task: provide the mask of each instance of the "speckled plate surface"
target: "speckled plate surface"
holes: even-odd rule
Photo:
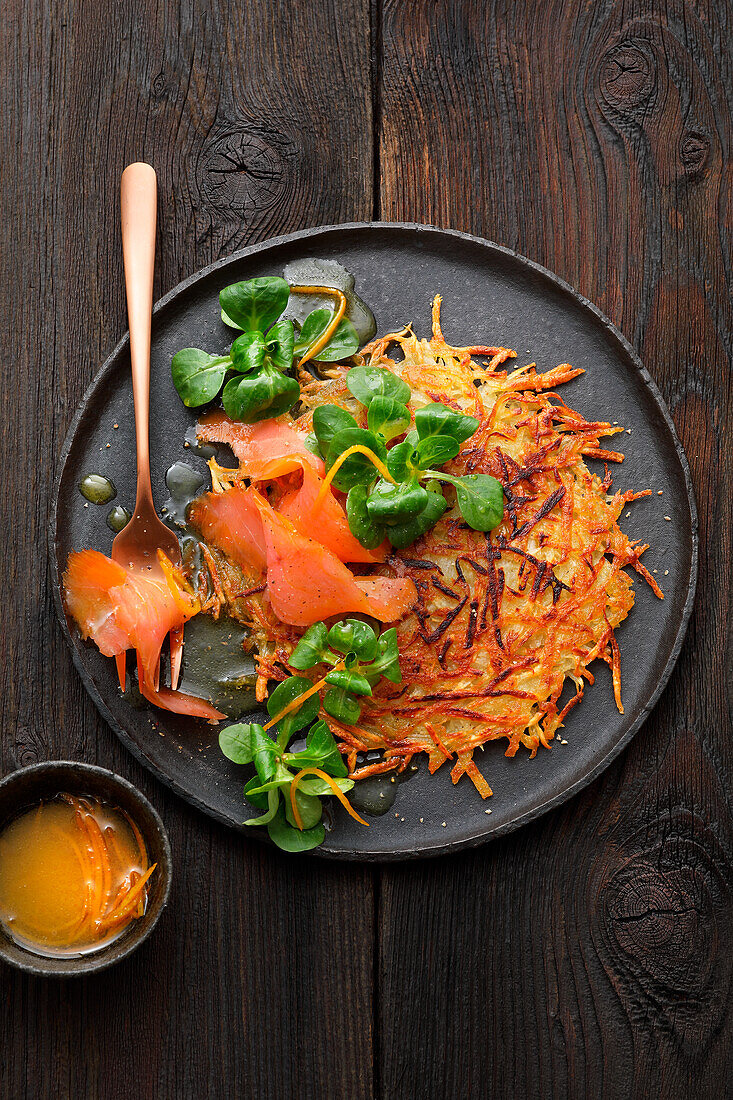
[[[505,248],[465,234],[403,224],[356,224],[303,231],[251,247],[192,276],[159,301],[154,312],[151,385],[151,448],[153,488],[158,506],[166,499],[165,472],[175,460],[187,458],[183,436],[196,417],[178,400],[170,376],[170,357],[183,346],[226,347],[232,338],[219,319],[218,291],[235,280],[280,273],[289,261],[312,256],[337,260],[356,276],[356,291],[374,311],[380,333],[413,321],[417,334],[429,335],[432,294],[443,293],[442,329],[455,344],[496,343],[516,349],[519,364],[535,360],[542,371],[567,360],[587,373],[561,388],[565,400],[590,418],[617,421],[631,431],[617,442],[627,458],[614,472],[614,489],[652,487],[654,494],[633,504],[622,524],[626,532],[652,544],[643,561],[657,570],[666,598],[660,602],[640,579],[635,582],[636,606],[617,632],[622,658],[624,715],[615,709],[608,669],[599,661],[592,667],[597,680],[567,719],[563,740],[531,760],[525,752],[506,760],[498,743],[476,757],[494,792],[491,815],[467,778],[453,787],[447,766],[430,776],[423,763],[412,781],[400,785],[393,810],[364,829],[338,809],[318,855],[345,859],[396,860],[439,854],[475,845],[516,828],[573,795],[598,775],[637,732],[669,678],[681,646],[693,603],[697,557],[697,521],[687,462],[659,392],[630,345],[596,308],[553,274]],[[111,476],[117,488],[116,502],[131,508],[134,502],[134,420],[127,336],[104,363],[78,409],[63,447],[51,521],[50,544],[57,608],[77,669],[99,710],[126,746],[163,782],[210,816],[236,827],[248,815],[241,792],[246,770],[229,763],[219,752],[216,733],[207,724],[147,709],[136,710],[119,695],[113,663],[81,640],[63,612],[58,584],[69,550],[91,546],[108,553],[114,536],[105,524],[106,507],[85,506],[77,484],[88,471]]]

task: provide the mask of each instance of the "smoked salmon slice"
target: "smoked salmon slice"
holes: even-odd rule
[[[152,687],[146,682],[141,665],[138,657],[138,676],[140,691],[144,698],[160,709],[192,717],[196,717],[205,719],[212,723],[223,719],[227,716],[216,709],[210,704],[201,698],[179,691],[160,686],[156,689]]]
[[[94,549],[70,553],[62,583],[65,606],[85,639],[91,638],[105,656],[116,656],[133,647],[138,653],[141,693],[157,694],[156,704],[164,709],[192,713],[191,709],[183,709],[180,698],[183,694],[157,687],[161,647],[170,630],[181,626],[200,610],[198,601],[183,590],[174,592],[160,567],[147,573],[127,569]],[[199,716],[217,720],[225,716],[201,700],[196,700]],[[192,697],[183,696],[184,701]]]
[[[236,563],[245,569],[263,573],[267,564],[266,546],[261,517],[249,490],[236,486],[221,493],[209,492],[194,500],[188,510],[187,519],[202,535],[205,541],[211,543],[223,551]]]
[[[301,486],[288,492],[277,507],[277,511],[291,521],[300,533],[319,542],[330,550],[342,562],[372,563],[385,560],[387,547],[371,551],[362,546],[350,531],[347,518],[344,509],[332,492],[328,491],[319,503],[318,508],[314,511],[315,502],[322,484],[322,477],[308,464],[304,463],[302,468],[303,478]]]
[[[63,578],[63,591],[65,606],[78,625],[84,639],[92,638],[104,656],[110,657],[125,651],[130,645],[128,634],[118,623],[115,614],[115,603],[110,593],[115,587],[124,586],[127,576],[125,569],[101,553],[92,549],[70,554]]]
[[[417,597],[417,592],[412,581],[406,586],[399,580],[378,576],[376,577],[355,577],[355,583],[362,590],[372,609],[369,613],[382,622],[396,621],[406,614],[415,602]]]
[[[306,464],[322,477],[325,471],[323,461],[309,450],[305,443],[306,435],[296,430],[291,421],[281,417],[248,424],[233,421],[221,411],[215,410],[201,417],[196,428],[198,440],[209,442],[219,442],[228,444],[239,461],[241,473],[255,481],[269,480],[297,470]]]
[[[273,610],[282,622],[295,626],[308,626],[331,616],[356,612],[373,616],[383,622],[391,622],[401,617],[417,598],[415,586],[409,578],[358,578],[329,550],[320,543],[301,534],[289,519],[273,510],[269,503],[255,490],[249,489],[262,520],[267,551],[267,588]]]
[[[322,499],[316,513],[313,508],[325,473],[323,462],[305,446],[305,437],[285,418],[267,420],[249,425],[231,421],[222,411],[212,411],[200,419],[197,426],[197,437],[203,441],[228,443],[240,463],[240,473],[254,481],[271,480],[302,469],[302,483],[299,488],[288,491],[277,509],[289,518],[301,533],[322,543],[344,562],[374,563],[385,559],[387,548],[369,552],[350,532],[344,509],[331,491]],[[217,506],[217,515],[230,529],[232,540],[214,518],[210,517],[212,539],[235,560],[244,566],[251,564],[217,538],[217,534],[231,543],[240,537],[234,529],[239,523],[234,514],[235,504]],[[237,500],[236,507],[245,510],[241,500]],[[194,519],[194,524],[204,533],[201,524]]]

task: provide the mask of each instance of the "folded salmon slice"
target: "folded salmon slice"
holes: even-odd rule
[[[221,493],[209,492],[193,501],[188,510],[187,519],[200,532],[205,540],[222,550],[233,561],[245,569],[264,573],[267,563],[266,546],[260,514],[249,490],[236,486]]]
[[[170,630],[181,626],[199,610],[198,602],[183,591],[174,594],[162,571],[154,570],[148,574],[127,569],[94,549],[70,553],[62,582],[65,606],[78,626],[83,638],[91,638],[105,656],[116,656],[133,647],[137,652],[141,674],[140,684],[142,693],[162,693],[156,705],[166,709],[192,713],[190,701],[193,697],[156,687],[162,645]],[[225,716],[201,700],[195,699],[198,715],[214,721]],[[176,706],[166,705],[172,696]]]
[[[315,509],[315,504],[323,480],[311,466],[304,463],[302,468],[303,478],[301,486],[287,493],[277,507],[277,511],[291,521],[300,533],[319,542],[330,550],[343,562],[375,563],[386,558],[386,546],[371,551],[362,546],[350,530],[344,508],[329,489]]]
[[[307,464],[322,477],[324,474],[324,463],[305,444],[306,435],[297,431],[291,421],[281,417],[248,424],[232,421],[223,411],[215,410],[201,417],[197,425],[197,436],[200,441],[228,443],[239,462],[242,473],[256,481],[272,479],[294,471]]]
[[[333,553],[320,543],[300,533],[289,519],[273,510],[269,504],[259,493],[251,489],[251,493],[262,520],[267,551],[267,589],[274,612],[282,622],[295,626],[308,626],[331,616],[357,612],[373,616],[383,622],[391,622],[401,617],[416,600],[417,593],[413,582],[406,578],[357,578]]]
[[[213,411],[201,418],[197,426],[197,437],[203,441],[228,443],[239,461],[241,472],[254,481],[271,480],[302,469],[302,485],[286,494],[277,510],[288,517],[301,533],[320,542],[333,552],[341,561],[371,563],[385,560],[386,547],[371,551],[362,546],[350,531],[344,509],[332,491],[326,494],[314,512],[314,506],[325,473],[323,462],[306,447],[304,434],[297,431],[289,420],[282,418],[268,420],[249,425],[233,421],[220,411]],[[231,556],[242,564],[239,557],[217,542]]]
[[[400,618],[416,599],[416,590],[411,579],[355,578],[351,572],[327,546],[301,532],[287,516],[275,511],[265,497],[253,488],[234,487],[222,493],[206,493],[189,507],[189,518],[208,542],[222,550],[235,562],[244,568],[266,571],[267,590],[273,610],[281,621],[290,625],[306,626],[333,615],[359,611],[386,622]]]

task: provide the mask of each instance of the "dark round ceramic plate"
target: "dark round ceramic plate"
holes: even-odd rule
[[[607,666],[594,663],[596,682],[567,720],[562,739],[532,761],[526,753],[507,760],[499,744],[479,755],[479,764],[495,793],[487,806],[467,779],[453,787],[447,766],[430,776],[423,764],[410,783],[400,784],[394,808],[365,829],[338,810],[319,854],[336,858],[382,860],[432,855],[471,846],[514,829],[570,797],[600,773],[638,731],[671,674],[691,611],[696,575],[696,515],[687,463],[661,395],[629,344],[599,311],[554,275],[500,246],[463,234],[414,225],[356,224],[304,231],[251,247],[192,276],[157,303],[153,325],[151,396],[151,445],[154,495],[160,507],[166,496],[165,472],[176,459],[190,458],[182,442],[195,416],[181,404],[171,383],[170,357],[183,346],[224,347],[232,338],[219,319],[218,290],[232,281],[281,272],[289,261],[313,256],[337,260],[355,275],[357,293],[373,308],[380,333],[413,321],[417,333],[429,335],[432,294],[443,293],[443,330],[456,344],[495,343],[515,348],[519,364],[535,360],[542,371],[567,360],[587,373],[562,388],[564,399],[589,417],[620,422],[630,431],[618,440],[627,458],[614,472],[614,488],[652,488],[653,494],[629,507],[624,530],[652,544],[644,562],[656,571],[666,597],[662,602],[637,578],[635,607],[618,632],[622,658],[624,715],[616,712]],[[136,710],[119,695],[113,663],[81,640],[63,613],[58,584],[69,550],[92,546],[109,553],[113,535],[104,522],[108,509],[85,504],[77,484],[90,470],[111,476],[117,488],[117,502],[130,507],[135,500],[134,427],[128,340],[124,338],[106,361],[82,401],[63,448],[51,525],[51,547],[57,607],[79,672],[96,705],[122,741],[162,781],[212,817],[237,827],[247,815],[242,798],[243,770],[223,759],[211,726],[148,709]]]

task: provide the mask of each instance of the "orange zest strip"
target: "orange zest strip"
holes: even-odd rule
[[[157,556],[168,587],[179,610],[188,617],[200,611],[200,602],[180,572],[171,562],[162,550],[158,548]],[[183,599],[183,593],[188,599]]]
[[[139,918],[143,916],[145,911],[145,895],[143,892],[138,899],[134,914],[135,917]],[[139,879],[141,877],[139,872],[134,872],[134,882],[136,883]]]
[[[82,836],[83,848],[86,851],[90,867],[90,879],[89,916],[93,926],[97,928],[99,919],[102,915],[103,871],[99,861],[100,853],[93,834],[87,823],[89,816],[82,808],[80,801],[74,800],[71,804],[76,806],[75,818],[77,826]]]
[[[113,858],[120,868],[125,867],[126,861],[119,844],[115,829],[109,825],[104,828],[105,841],[112,854]]]
[[[296,774],[290,787],[290,798],[293,815],[297,828],[303,832],[302,819],[298,810],[295,795],[300,782],[306,775],[315,775],[322,779],[330,788],[352,818],[369,828],[369,823],[364,820],[353,808],[344,794],[340,789],[333,778],[319,768],[310,767],[303,769]]]
[[[320,286],[305,286],[297,285],[290,288],[291,293],[316,294],[324,294],[333,296],[338,304],[329,324],[320,337],[298,362],[297,369],[301,367],[309,360],[316,357],[318,352],[326,346],[345,313],[347,305],[346,297],[341,291],[335,288]]]
[[[106,926],[116,923],[130,914],[135,907],[149,879],[158,865],[154,863],[148,870],[128,891],[123,897],[117,908],[105,916],[103,923]]]
[[[132,884],[131,876],[125,878],[119,887],[115,896],[109,909],[110,912],[115,909],[124,899]]]
[[[264,732],[271,728],[285,716],[292,711],[298,708],[307,699],[318,692],[326,683],[327,675],[317,682],[308,690],[291,701],[281,712],[271,719],[263,728]],[[340,660],[331,670],[330,668],[328,675],[332,672],[339,671],[345,668],[345,660]]]
[[[382,476],[392,484],[396,484],[395,480],[379,457],[368,447],[356,444],[342,453],[330,469],[325,477],[314,502],[312,512],[317,511],[330,487],[332,481],[345,461],[354,454],[360,453],[369,458]]]
[[[130,828],[133,834],[140,853],[141,867],[143,872],[147,871],[148,867],[148,863],[146,847],[143,838],[137,825],[129,815],[123,811],[123,816]]]
[[[101,868],[101,893],[98,900],[99,916],[101,918],[108,906],[112,889],[112,876],[108,850],[104,836],[97,821],[90,812],[84,815],[86,829],[94,847],[95,853],[98,856]]]

